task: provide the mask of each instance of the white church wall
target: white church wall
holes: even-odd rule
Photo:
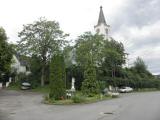
[[[110,28],[103,24],[100,25],[95,27],[96,34],[97,32],[99,35],[103,35],[105,39],[108,39],[109,35],[108,36],[109,29]]]
[[[17,73],[26,73],[26,67],[24,66],[19,66],[18,71],[17,69]]]

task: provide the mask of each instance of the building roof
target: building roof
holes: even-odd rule
[[[19,54],[15,54],[15,55],[17,59],[20,63],[21,66],[28,66],[28,64],[27,60],[26,60]]]
[[[107,25],[105,19],[103,11],[102,6],[100,6],[100,11],[99,15],[98,24],[96,25],[99,25],[103,23],[103,24]]]

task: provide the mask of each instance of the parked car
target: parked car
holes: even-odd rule
[[[31,84],[27,82],[23,82],[21,85],[21,89],[23,90],[27,90],[31,88]]]
[[[119,92],[124,93],[132,92],[133,90],[133,88],[129,87],[123,87],[119,89]]]

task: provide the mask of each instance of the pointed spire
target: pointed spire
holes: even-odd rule
[[[98,24],[96,25],[100,25],[102,23],[106,25],[105,17],[104,16],[102,6],[100,6],[100,11],[99,15]]]

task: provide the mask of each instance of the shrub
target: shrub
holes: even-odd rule
[[[91,97],[95,95],[96,94],[100,93],[100,89],[99,84],[96,78],[96,70],[92,63],[89,63],[85,71],[84,76],[85,79],[84,80],[82,83],[82,89],[81,87],[83,94],[84,94]]]
[[[21,86],[21,82],[19,81],[15,81],[17,82],[11,82],[9,85],[9,89],[18,90],[19,90]]]
[[[73,103],[81,103],[85,102],[85,98],[82,96],[78,96],[76,95],[72,97]]]
[[[58,100],[62,99],[62,96],[64,99],[65,93],[65,70],[64,59],[62,55],[56,55],[52,58],[50,66],[50,88],[49,97],[52,99]]]
[[[116,95],[112,95],[112,98],[118,98],[120,96]]]

